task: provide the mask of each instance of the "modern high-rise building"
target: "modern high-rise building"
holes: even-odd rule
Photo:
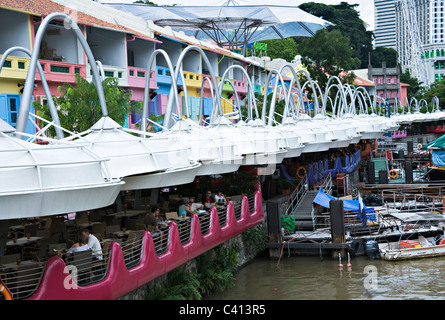
[[[445,0],[415,0],[411,1],[405,0],[398,0],[395,6],[396,36],[396,49],[399,54],[399,60],[403,71],[407,69],[412,70],[413,66],[422,67],[426,73],[429,83],[442,80],[445,76],[445,35],[444,31],[445,17]],[[410,1],[414,5],[406,6]],[[411,16],[407,18],[410,13]],[[410,25],[405,24],[410,23]]]
[[[395,7],[395,3],[399,0],[374,0],[374,7],[375,13],[374,17],[375,23],[375,47],[386,47],[396,49],[396,24]]]

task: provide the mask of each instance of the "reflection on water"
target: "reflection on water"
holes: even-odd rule
[[[310,300],[355,300],[412,299],[445,299],[445,260],[441,257],[416,260],[392,262],[381,260],[372,260],[365,257],[356,257],[351,260],[352,270],[348,271],[347,261],[343,261],[343,271],[339,270],[339,261],[330,258],[308,257],[283,257],[277,266],[278,259],[258,258],[247,265],[236,274],[236,285],[232,288],[208,298],[210,300],[231,300],[235,299],[248,300],[297,300],[301,299]]]

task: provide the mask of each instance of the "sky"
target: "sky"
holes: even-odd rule
[[[343,1],[352,4],[360,4],[357,9],[360,13],[360,17],[367,25],[367,30],[374,30],[374,0],[326,0],[322,1],[312,0],[244,0],[233,0],[239,5],[272,5],[295,6],[308,2],[312,2],[323,3],[329,5],[334,4],[338,4]],[[174,4],[188,6],[192,6],[196,5],[203,6],[216,6],[225,4],[228,0],[150,0],[154,3],[161,5],[169,5]],[[100,2],[127,3],[132,3],[137,0],[100,0]]]

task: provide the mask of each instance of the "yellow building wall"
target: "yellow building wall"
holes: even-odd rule
[[[11,94],[19,94],[22,87],[17,86],[19,83],[24,84],[28,72],[29,64],[30,59],[21,57],[9,56],[6,60],[5,65],[4,65],[0,74],[0,94],[6,93]]]

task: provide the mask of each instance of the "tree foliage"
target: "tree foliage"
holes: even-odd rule
[[[376,68],[380,68],[381,67],[383,62],[386,62],[386,66],[389,68],[393,68],[397,66],[398,59],[398,55],[397,51],[391,48],[381,47],[376,47],[372,52],[371,50],[370,55],[371,65]]]
[[[404,73],[400,73],[400,82],[403,83],[410,85],[407,89],[407,94],[408,100],[411,100],[412,98],[421,99],[422,95],[423,95],[424,91],[423,83],[421,82],[416,78],[412,77],[409,70],[407,69]],[[404,101],[401,102],[404,103]]]
[[[362,62],[360,68],[366,68],[368,64],[368,55],[372,50],[373,32],[366,30],[365,22],[359,17],[359,12],[355,9],[359,4],[351,4],[343,2],[337,5],[327,5],[322,3],[308,2],[300,5],[299,8],[316,16],[320,17],[336,25],[328,28],[331,30],[339,30],[344,37],[349,37],[350,45],[352,48],[352,58],[357,59]]]
[[[313,80],[317,81],[323,91],[330,76],[339,76],[342,71],[356,68],[361,63],[357,58],[353,58],[351,49],[348,37],[343,36],[339,30],[328,31],[327,29],[320,29],[312,38],[307,38],[298,45],[299,52],[303,57],[302,62],[307,68]],[[351,73],[343,78],[348,82],[352,83],[355,76]]]
[[[439,105],[441,109],[445,109],[445,79],[441,81],[437,81],[432,84],[429,90],[427,90],[423,96],[423,100],[424,99],[429,103],[431,103],[433,98],[436,96],[439,98]]]
[[[287,38],[283,40],[279,39],[268,40],[262,41],[268,45],[267,50],[267,55],[272,59],[280,58],[284,59],[289,62],[293,60],[296,55],[298,55],[298,51],[297,44],[293,38]]]
[[[73,132],[81,132],[87,130],[99,120],[103,116],[98,96],[97,90],[94,84],[89,82],[76,73],[75,87],[68,83],[58,87],[58,91],[62,94],[59,97],[53,96],[54,103],[58,108],[58,113],[62,127]],[[121,125],[124,125],[128,113],[128,109],[132,110],[129,103],[131,94],[118,88],[118,80],[114,78],[107,78],[102,82],[108,114],[112,119]],[[48,105],[43,106],[35,101],[34,105],[38,115],[49,121],[52,121]]]

